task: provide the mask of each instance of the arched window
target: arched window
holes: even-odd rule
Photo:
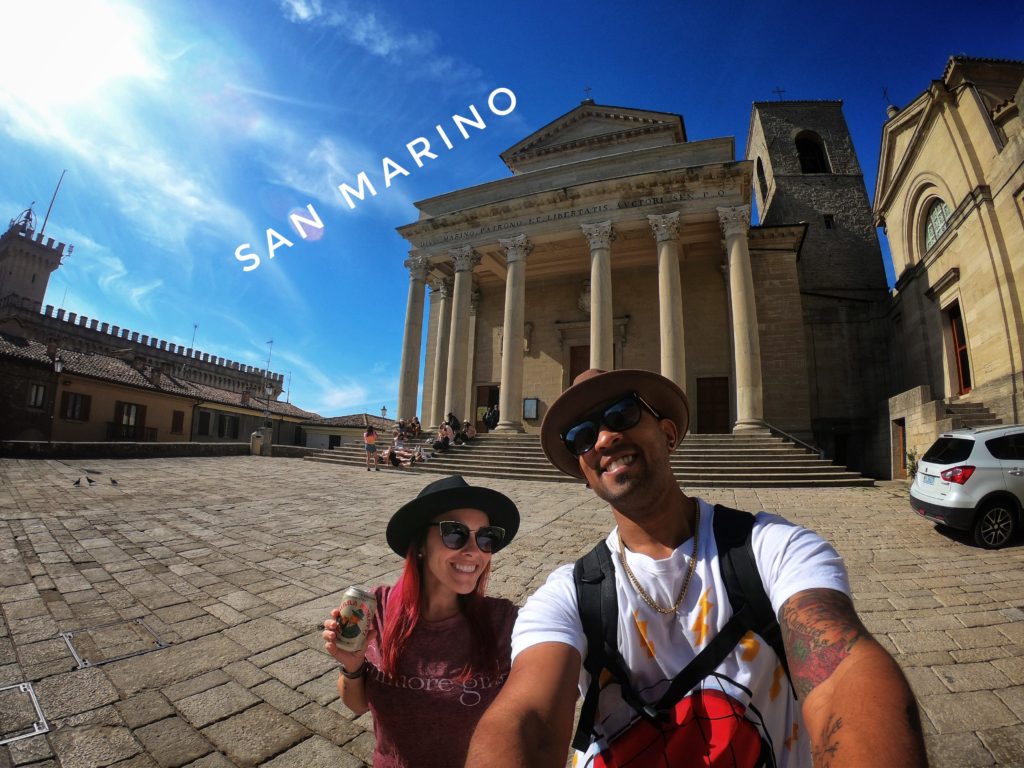
[[[762,201],[766,201],[768,194],[768,187],[762,161],[760,157],[758,157],[756,163],[756,174]]]
[[[951,212],[947,204],[942,199],[934,199],[930,204],[926,215],[925,224],[925,249],[927,252],[942,235],[948,227]]]
[[[797,135],[795,142],[802,173],[832,173],[821,137],[811,131],[804,131]]]

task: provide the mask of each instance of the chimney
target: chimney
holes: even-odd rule
[[[162,366],[153,366],[151,374],[151,381],[154,386],[159,387],[163,373]]]
[[[241,393],[241,405],[246,406],[250,405],[250,393],[247,389]]]

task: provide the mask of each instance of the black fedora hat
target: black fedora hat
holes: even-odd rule
[[[479,510],[487,514],[490,525],[499,526],[505,529],[504,547],[512,540],[518,531],[520,519],[518,509],[509,498],[497,491],[485,487],[471,486],[459,475],[453,475],[428,484],[414,499],[401,507],[392,517],[387,526],[386,537],[388,545],[401,557],[405,558],[410,545],[421,537],[428,523],[438,515],[452,510],[466,508]]]
[[[584,477],[579,465],[579,458],[570,452],[560,437],[577,420],[587,416],[602,406],[610,404],[617,398],[635,391],[662,416],[674,422],[678,430],[680,443],[688,429],[690,418],[689,402],[684,392],[671,380],[654,372],[637,369],[622,369],[609,372],[598,369],[590,369],[578,375],[571,386],[560,395],[548,409],[541,426],[541,441],[544,452],[553,465],[564,473],[579,478]]]

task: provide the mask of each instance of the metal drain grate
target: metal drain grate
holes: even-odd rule
[[[31,683],[25,682],[0,688],[0,745],[46,733],[50,730]]]
[[[168,646],[140,617],[127,621],[115,622],[58,634],[64,640],[78,664],[79,669],[108,663],[150,652]]]

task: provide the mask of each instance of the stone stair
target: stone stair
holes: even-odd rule
[[[681,485],[692,487],[845,487],[874,485],[872,480],[822,459],[812,452],[772,435],[696,435],[690,434],[672,456],[673,469]],[[538,435],[506,435],[498,433],[480,434],[469,446],[453,446],[447,453],[411,468],[382,467],[382,471],[395,471],[469,475],[473,476],[566,482],[578,482],[555,469],[543,455]],[[306,460],[361,466],[366,465],[362,442],[353,442],[307,455]]]
[[[1002,423],[982,402],[969,402],[958,399],[945,403],[945,418],[938,421],[939,430],[944,432],[962,428],[976,428],[996,426]]]

